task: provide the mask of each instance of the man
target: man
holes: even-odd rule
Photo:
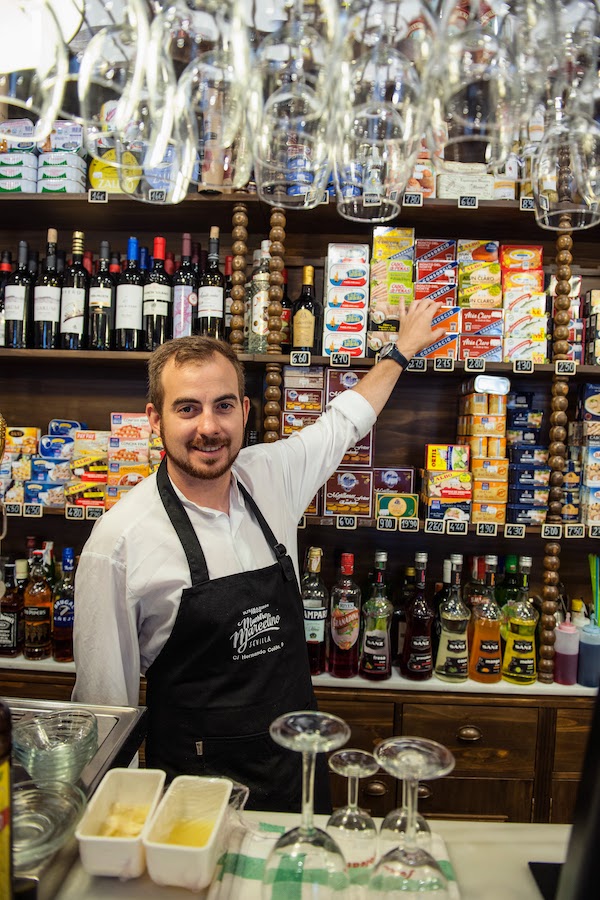
[[[166,455],[158,471],[136,487],[96,524],[81,556],[76,579],[75,654],[77,677],[73,698],[81,702],[127,705],[137,704],[140,672],[146,674],[149,723],[146,744],[146,764],[164,768],[171,777],[177,774],[224,774],[243,782],[251,788],[249,804],[258,809],[298,809],[301,770],[296,754],[278,747],[268,735],[269,723],[282,713],[315,706],[306,653],[297,553],[297,522],[320,485],[335,471],[346,450],[371,429],[409,358],[442,334],[430,328],[437,303],[422,300],[403,315],[395,358],[384,358],[351,390],[336,398],[317,422],[288,440],[241,449],[249,407],[241,364],[229,345],[206,338],[183,338],[163,345],[150,358],[148,416],[152,429],[161,435]]]

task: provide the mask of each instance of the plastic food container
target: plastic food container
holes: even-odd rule
[[[142,769],[114,768],[105,775],[92,798],[76,832],[82,865],[86,872],[93,875],[112,876],[126,879],[139,877],[145,871],[145,856],[143,837],[161,797],[166,776],[164,771],[156,769]],[[129,836],[116,836],[123,833],[128,826],[130,832]]]
[[[148,871],[153,881],[160,885],[178,886],[193,890],[199,890],[209,885],[213,877],[217,861],[223,849],[225,819],[233,782],[227,779],[191,776],[180,776],[175,778],[163,798],[150,823],[144,837]]]

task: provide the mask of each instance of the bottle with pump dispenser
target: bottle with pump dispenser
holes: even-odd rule
[[[439,620],[441,626],[439,644],[434,672],[438,679],[448,682],[462,682],[467,680],[469,663],[467,630],[470,616],[469,610],[461,597],[461,581],[463,558],[461,554],[452,554],[451,559],[451,580],[449,596],[439,606]]]

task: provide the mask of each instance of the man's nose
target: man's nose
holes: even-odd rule
[[[199,433],[209,435],[217,433],[219,429],[218,419],[213,410],[209,409],[207,410],[203,410],[198,420],[197,429]]]

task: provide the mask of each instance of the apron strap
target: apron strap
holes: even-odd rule
[[[183,505],[174,490],[167,473],[166,460],[166,455],[161,462],[157,474],[157,485],[163,505],[185,552],[190,571],[192,586],[209,580],[207,564],[198,538]]]
[[[286,581],[295,581],[296,577],[292,561],[287,553],[286,547],[282,543],[278,542],[266,520],[252,497],[244,486],[238,481],[238,486],[256,518],[270,547],[271,547],[281,568]]]

